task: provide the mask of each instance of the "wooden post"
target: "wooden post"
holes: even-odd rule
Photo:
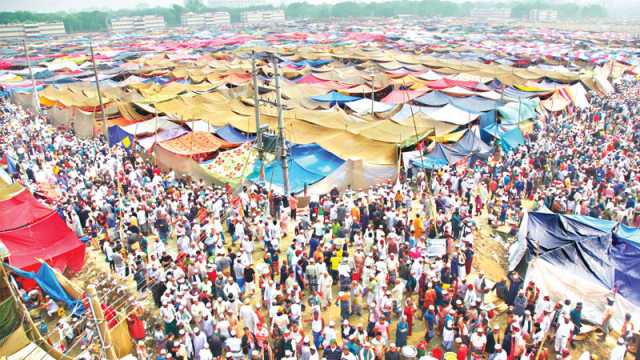
[[[112,345],[110,332],[96,292],[95,285],[89,285],[87,288],[87,293],[89,300],[92,315],[95,322],[96,322],[98,334],[100,339],[103,351],[108,360],[119,360]]]

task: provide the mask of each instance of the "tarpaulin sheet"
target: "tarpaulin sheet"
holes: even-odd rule
[[[600,222],[596,219],[588,219],[572,217],[551,213],[532,212],[528,214],[528,218],[524,226],[526,231],[518,240],[527,244],[525,254],[527,259],[537,256],[544,260],[569,272],[581,275],[585,280],[594,281],[611,290],[615,290],[636,305],[640,307],[640,250],[633,242],[623,238],[609,228],[609,224]],[[634,233],[628,227],[622,234]]]
[[[18,268],[28,270],[35,270],[41,265],[36,259],[41,258],[63,272],[68,269],[74,272],[80,271],[84,263],[85,251],[85,246],[57,213],[53,211],[51,214],[33,223],[25,225],[14,230],[0,232],[0,239],[8,248],[10,252],[9,263]]]
[[[513,151],[518,147],[525,144],[525,140],[520,129],[516,126],[515,128],[506,132],[502,134],[501,138],[502,144],[502,148],[505,152],[509,152]]]
[[[450,103],[452,97],[439,91],[432,91],[413,100],[426,106],[442,106],[446,105]]]
[[[290,158],[289,157],[288,163],[289,191],[295,193],[301,192],[304,188],[304,187],[315,183],[325,177],[305,169]],[[264,176],[265,182],[273,186],[277,187],[281,193],[284,188],[284,184],[282,166],[281,160],[276,160],[264,166]],[[260,169],[260,161],[256,161],[254,165],[254,170],[248,177],[249,180],[253,182],[258,182]]]
[[[430,114],[430,117],[436,120],[440,121],[454,124],[459,125],[465,125],[473,121],[478,118],[479,114],[466,111],[459,108],[450,104],[449,104],[441,108]]]
[[[151,148],[156,143],[168,140],[174,139],[187,133],[188,131],[181,127],[171,128],[173,129],[162,130],[155,134],[144,138],[138,138],[137,143],[142,147],[147,150]]]
[[[471,96],[469,97],[460,98],[454,97],[451,98],[451,103],[456,106],[464,110],[475,113],[479,113],[494,110],[498,107],[499,103],[496,101],[488,99],[478,96]]]
[[[179,127],[181,126],[170,121],[165,117],[157,117],[145,121],[137,122],[137,123],[122,127],[123,130],[129,134],[137,136],[141,136],[147,134],[153,134],[162,129],[170,129]]]
[[[467,131],[461,139],[453,144],[445,146],[445,148],[462,156],[467,157],[472,156],[472,161],[477,158],[486,161],[493,152],[493,148],[486,144],[472,131]]]
[[[47,207],[40,203],[29,191],[22,187],[20,191],[16,193],[11,197],[5,200],[0,200],[0,233],[5,231],[14,230],[35,222],[52,214],[54,210]]]
[[[348,102],[355,101],[361,99],[360,97],[348,96],[335,91],[333,91],[325,95],[313,96],[310,98],[315,101],[326,103],[335,104],[340,104]]]
[[[257,158],[257,151],[253,148],[251,143],[245,143],[239,147],[219,153],[216,158],[207,162],[200,164],[206,171],[221,182],[225,182],[235,186],[248,174],[254,170],[253,165]]]
[[[77,315],[84,312],[82,301],[73,299],[63,288],[57,278],[52,268],[48,264],[43,263],[39,270],[36,272],[23,271],[15,267],[9,266],[12,272],[17,276],[33,280],[35,280],[42,290],[54,300],[64,302],[70,311]]]
[[[233,144],[241,144],[255,140],[256,136],[242,132],[229,125],[227,125],[215,131],[215,134],[227,142]]]
[[[308,144],[306,145],[296,145],[292,147],[290,151],[291,155],[288,159],[290,191],[296,193],[302,191],[305,185],[312,185],[333,172],[342,165],[344,161],[316,144]],[[270,183],[279,187],[283,187],[282,172],[282,161],[276,160],[265,166],[265,181]],[[247,177],[252,181],[256,182],[259,178],[259,161],[256,161],[253,172]]]
[[[20,324],[22,320],[18,317],[18,313],[15,302],[11,296],[6,299],[0,303],[0,339],[3,339],[12,333]]]
[[[531,119],[536,119],[537,117],[536,108],[538,104],[539,100],[535,99],[529,100],[523,99],[518,102],[510,102],[502,106],[497,109],[503,124],[517,124],[520,122]]]
[[[367,114],[371,112],[373,108],[373,112],[385,112],[393,109],[395,105],[391,104],[386,104],[381,102],[373,101],[364,98],[359,100],[351,102],[346,103],[346,106],[355,112],[359,114]]]
[[[221,148],[232,148],[234,144],[230,144],[219,138],[207,132],[191,132],[183,136],[173,139],[161,142],[158,145],[170,152],[178,155],[188,156],[200,154],[211,153],[216,151]]]
[[[118,358],[121,359],[127,355],[132,353],[134,347],[128,327],[128,323],[126,318],[121,320],[118,324],[109,330],[111,337],[114,349]]]
[[[490,126],[497,126],[496,121],[496,110],[492,111],[488,111],[480,114],[479,124],[480,130],[480,136],[482,140],[486,143],[490,143],[492,136],[484,131],[484,129]]]
[[[344,163],[344,160],[325,150],[317,144],[308,144],[304,145],[296,145],[291,148],[291,155],[294,161],[307,170],[320,175],[327,176]]]

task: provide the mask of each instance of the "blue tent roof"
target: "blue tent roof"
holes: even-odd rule
[[[517,126],[515,128],[502,134],[501,138],[502,140],[502,147],[506,152],[510,152],[514,150],[518,147],[525,144],[525,140],[521,131]]]
[[[526,246],[527,250],[525,254],[528,258],[538,257],[557,266],[565,267],[569,271],[584,277],[588,277],[610,289],[615,289],[627,299],[636,305],[640,305],[640,244],[636,240],[640,230],[621,225],[605,220],[583,216],[571,215],[567,216],[548,212],[533,212],[528,214],[528,219],[526,225]]]
[[[335,91],[333,91],[327,94],[316,96],[311,97],[312,100],[320,102],[327,102],[333,104],[331,105],[344,103],[359,100],[361,97],[355,97],[342,94]]]
[[[305,185],[309,185],[314,184],[333,172],[344,163],[344,161],[316,144],[307,144],[305,145],[295,145],[291,147],[290,152],[291,156],[288,159],[289,183],[290,191],[296,193],[303,191]],[[265,181],[282,188],[284,183],[282,169],[282,164],[281,160],[275,160],[265,166],[264,172],[265,176]],[[253,172],[248,176],[249,181],[257,182],[259,178],[260,161],[256,161]]]
[[[216,130],[215,134],[224,140],[229,143],[236,144],[240,144],[251,141],[255,140],[256,136],[251,134],[248,134],[236,129],[232,126],[227,124],[223,127]]]
[[[293,63],[293,65],[300,67],[307,65],[311,66],[312,67],[319,67],[328,64],[332,62],[332,60],[323,59],[320,59],[316,60],[304,60],[297,62]]]
[[[469,97],[460,98],[452,97],[451,99],[451,103],[456,106],[460,108],[469,112],[479,113],[494,110],[500,105],[500,102],[498,101],[488,99],[478,96],[471,96]]]
[[[428,106],[442,106],[446,105],[451,102],[451,97],[439,91],[432,91],[413,100],[416,102]]]

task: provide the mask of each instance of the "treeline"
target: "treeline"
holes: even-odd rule
[[[526,18],[532,9],[550,9],[557,10],[559,19],[566,20],[603,17],[607,16],[606,10],[600,5],[578,5],[574,3],[554,3],[541,1],[512,3],[508,2],[468,2],[460,3],[444,0],[427,0],[407,1],[395,0],[397,1],[366,3],[348,1],[332,4],[320,4],[316,5],[302,2],[290,4],[283,8],[288,19],[327,19],[337,17],[388,17],[402,15],[431,16],[470,16],[471,9],[479,7],[511,8],[511,17],[516,18]],[[106,12],[102,11],[87,11],[72,13],[63,12],[49,13],[36,13],[24,11],[10,12],[0,12],[0,24],[63,21],[67,32],[87,32],[106,31],[111,19],[123,16],[132,16],[155,15],[162,16],[168,26],[179,26],[181,17],[184,12],[225,11],[230,13],[232,22],[239,22],[241,11],[273,8],[269,6],[255,7],[245,9],[229,8],[209,8],[200,0],[187,0],[183,6],[126,9]]]

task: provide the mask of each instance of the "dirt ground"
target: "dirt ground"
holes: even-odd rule
[[[484,271],[488,278],[493,281],[506,277],[508,242],[498,235],[496,230],[487,225],[486,215],[475,218],[478,225],[475,237],[476,256],[473,265],[473,271],[470,277],[474,278],[479,270]],[[135,293],[135,283],[130,279],[115,279],[111,274],[100,250],[93,247],[88,247],[85,269],[73,281],[81,288],[85,288],[89,283],[100,282],[99,293],[104,292],[115,285],[128,289],[130,293]],[[601,358],[608,357],[609,350],[616,343],[611,336],[603,343],[599,336],[593,335],[587,337],[584,341],[576,342],[576,347],[572,351],[572,356],[577,359],[584,351],[589,351],[593,354],[597,354]],[[147,334],[150,340],[151,332],[151,325],[159,321],[159,314],[152,301],[150,294],[138,298],[146,310]],[[415,345],[423,340],[425,332],[425,324],[420,315],[414,320],[413,333],[409,338],[409,344]],[[340,311],[338,306],[332,303],[322,314],[326,322],[333,320],[340,325]],[[311,314],[308,306],[303,317],[304,329],[307,334],[311,335],[310,322]],[[352,324],[363,324],[366,328],[367,320],[367,312],[365,307],[362,317],[353,316],[349,319]],[[262,259],[263,253],[262,245],[258,245],[254,255],[254,260],[257,264]],[[498,310],[503,310],[507,307],[492,295],[488,294],[487,301],[495,301]],[[287,236],[281,243],[281,248],[284,252],[292,241],[292,236]],[[394,316],[391,329],[391,341],[395,341],[395,326],[398,320]],[[503,327],[505,319],[502,313],[493,321]],[[176,251],[175,240],[170,240],[167,247],[172,253]],[[254,303],[261,302],[259,293],[252,298]],[[553,338],[546,341],[552,352],[553,348]],[[506,233],[507,228],[499,228],[499,232]],[[441,340],[436,338],[432,341],[432,345]],[[412,295],[413,300],[417,302],[417,295]],[[338,288],[334,287],[334,299]],[[227,248],[232,244],[228,243]]]

